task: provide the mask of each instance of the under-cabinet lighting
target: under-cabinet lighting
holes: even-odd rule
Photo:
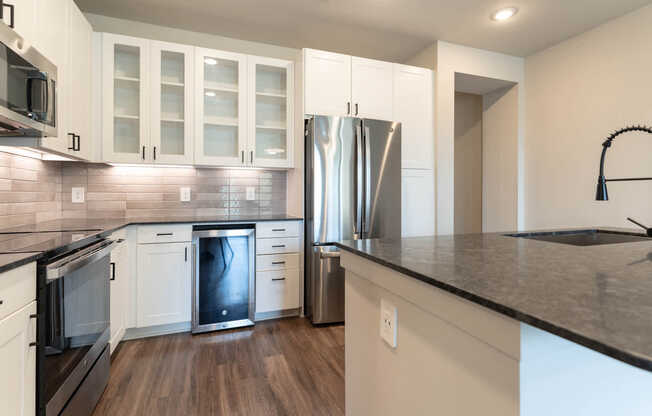
[[[518,8],[514,7],[507,7],[509,8],[504,8],[499,10],[492,14],[491,19],[497,21],[503,21],[509,19],[515,15],[518,11]]]
[[[132,167],[145,168],[149,167],[154,168],[181,168],[194,169],[193,166],[184,165],[162,164],[140,164],[118,163],[107,163],[111,166],[116,167]]]
[[[212,58],[205,58],[204,60],[205,64],[210,65],[217,65],[218,61],[216,59]]]

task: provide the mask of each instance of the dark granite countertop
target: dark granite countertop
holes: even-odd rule
[[[303,218],[283,214],[268,216],[228,216],[198,217],[162,217],[140,218],[96,219],[62,219],[15,227],[0,229],[0,273],[39,259],[42,254],[56,253],[81,246],[90,243],[95,239],[105,237],[122,228],[130,225],[200,223],[223,223],[246,222],[279,221],[297,221]]]
[[[642,369],[652,371],[652,240],[647,241],[591,246],[575,246],[494,234],[470,234],[407,239],[345,241],[337,243],[339,247],[407,275],[518,320],[567,339]]]

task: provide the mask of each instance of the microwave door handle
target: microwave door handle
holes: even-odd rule
[[[354,239],[360,238],[362,233],[362,219],[363,213],[362,205],[363,197],[363,186],[364,182],[363,177],[364,167],[362,130],[359,122],[356,126],[355,139],[356,143],[355,158],[355,193],[354,197],[355,201],[354,235]]]

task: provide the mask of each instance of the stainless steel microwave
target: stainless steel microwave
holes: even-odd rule
[[[0,137],[34,137],[57,136],[57,110],[56,106],[57,84],[57,67],[41,54],[29,43],[8,26],[0,22]]]

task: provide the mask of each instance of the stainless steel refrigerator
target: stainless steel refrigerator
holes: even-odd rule
[[[344,270],[340,267],[339,250],[333,243],[342,240],[378,238],[401,238],[401,124],[396,122],[346,117],[315,116],[306,121],[306,268],[306,312],[314,324],[344,322]]]

